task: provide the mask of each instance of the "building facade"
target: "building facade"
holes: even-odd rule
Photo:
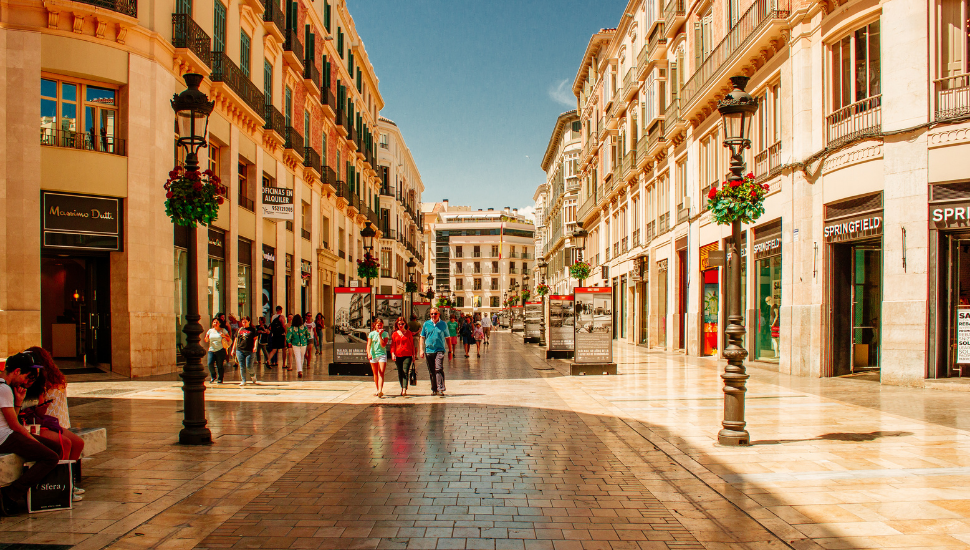
[[[380,226],[381,234],[380,247],[381,278],[379,286],[381,294],[400,294],[405,292],[407,282],[412,281],[417,284],[423,281],[424,267],[423,222],[419,214],[422,194],[424,189],[420,174],[398,125],[381,116],[378,122],[378,173],[381,182],[380,193]],[[409,271],[407,263],[414,258],[415,269]]]
[[[763,217],[744,229],[741,241],[745,345],[755,365],[801,376],[867,375],[887,383],[917,386],[970,372],[970,351],[958,338],[970,296],[960,263],[966,252],[966,205],[970,200],[970,176],[965,159],[970,150],[970,71],[968,65],[967,0],[843,2],[796,0],[702,2],[631,0],[616,28],[599,31],[590,40],[573,85],[583,128],[579,221],[589,234],[584,251],[594,267],[592,284],[611,286],[618,302],[615,336],[626,341],[699,355],[718,355],[722,349],[725,303],[722,271],[707,260],[711,250],[725,250],[730,228],[712,224],[706,194],[726,179],[729,165],[716,104],[730,89],[729,76],[748,75],[747,89],[758,101],[746,163],[756,180],[770,186]]]
[[[519,292],[532,288],[530,280],[535,262],[535,226],[515,209],[471,211],[468,207],[450,207],[445,200],[428,229],[429,239],[433,239],[434,251],[433,263],[434,283],[436,296],[454,297],[456,307],[475,312],[499,312],[503,307],[503,300],[512,288]]]
[[[200,151],[202,169],[211,169],[229,189],[216,221],[198,231],[200,312],[204,323],[219,311],[256,317],[278,304],[288,312],[323,312],[332,327],[332,288],[356,280],[356,262],[364,252],[359,232],[366,220],[379,227],[378,114],[383,105],[374,71],[344,0],[153,2],[64,2],[16,5],[3,13],[7,24],[0,31],[5,92],[0,118],[3,152],[4,229],[0,254],[6,281],[0,296],[0,352],[7,355],[40,343],[66,364],[72,359],[132,377],[175,371],[186,305],[188,232],[174,227],[165,212],[163,182],[179,160],[170,97],[186,88],[181,75],[190,71],[206,76],[201,88],[216,104],[208,123],[209,148]],[[294,220],[277,220],[264,216],[260,203],[264,188],[289,188],[294,196]]]
[[[545,280],[552,294],[569,294],[578,281],[570,281],[568,268],[574,261],[570,236],[575,228],[580,185],[579,160],[582,146],[581,137],[581,124],[578,112],[574,110],[562,114],[558,117],[540,166],[546,174],[546,182],[538,187],[534,197],[537,226],[536,250],[538,255],[548,264],[545,270]],[[541,282],[542,274],[537,271],[534,281]]]

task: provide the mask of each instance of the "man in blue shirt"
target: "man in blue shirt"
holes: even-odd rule
[[[440,319],[440,314],[437,308],[432,308],[429,314],[431,319],[424,323],[420,333],[422,346],[421,358],[426,356],[433,395],[445,396],[445,381],[443,368],[444,356],[446,349],[445,338],[449,335],[448,324]]]

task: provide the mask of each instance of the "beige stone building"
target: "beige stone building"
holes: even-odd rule
[[[581,150],[581,124],[576,110],[561,114],[556,121],[540,166],[546,174],[546,181],[538,187],[534,196],[536,219],[536,254],[547,263],[545,279],[551,294],[568,294],[578,281],[570,280],[568,268],[574,260],[570,235],[575,229],[580,184],[579,161]],[[543,278],[537,266],[534,280],[537,285]]]
[[[970,349],[959,335],[968,331],[970,288],[967,207],[970,202],[970,70],[968,66],[967,0],[836,2],[804,0],[630,1],[616,27],[592,35],[573,84],[583,127],[579,221],[589,233],[585,254],[594,264],[593,284],[612,286],[616,301],[615,336],[626,341],[699,355],[719,355],[725,308],[721,272],[707,261],[710,250],[723,249],[730,230],[712,223],[706,204],[707,192],[726,178],[729,164],[715,103],[729,91],[729,76],[749,75],[748,91],[759,100],[746,159],[748,170],[770,187],[764,216],[743,231],[745,343],[754,365],[810,377],[856,375],[894,384],[921,386],[970,373]]]
[[[290,312],[324,312],[330,320],[332,287],[356,281],[356,261],[364,252],[359,233],[366,220],[380,228],[381,163],[377,140],[382,99],[375,72],[344,0],[277,0],[141,2],[135,0],[63,1],[6,5],[0,35],[3,107],[0,111],[2,221],[0,259],[4,282],[0,295],[0,353],[6,355],[40,343],[69,366],[71,358],[131,377],[175,371],[185,309],[187,232],[176,230],[164,212],[164,181],[177,160],[171,97],[186,88],[181,75],[191,71],[206,75],[202,88],[217,104],[208,124],[210,147],[200,153],[202,164],[217,173],[230,190],[216,222],[198,232],[200,309],[204,325],[217,311],[256,317],[278,304]],[[265,218],[261,206],[262,188],[290,188],[294,196],[294,220]],[[420,201],[420,179],[411,178],[411,186]]]

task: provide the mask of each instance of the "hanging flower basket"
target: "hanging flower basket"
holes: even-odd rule
[[[531,296],[531,292],[527,290],[523,290],[521,295],[523,303],[527,301],[528,301]]]
[[[450,300],[446,298],[442,297],[443,298],[439,298],[436,302],[436,307],[446,307],[450,306]]]
[[[207,225],[218,217],[219,205],[223,204],[226,189],[221,183],[219,178],[210,170],[202,172],[195,170],[187,172],[181,167],[177,167],[169,173],[169,177],[164,186],[166,192],[165,211],[175,224],[192,227],[198,224]]]
[[[583,261],[575,263],[569,267],[570,276],[581,281],[582,281],[590,277],[591,271],[591,266],[587,263]]]
[[[364,279],[371,279],[378,278],[379,274],[379,263],[368,251],[362,259],[357,260],[358,267],[357,270],[358,277]]]
[[[418,286],[416,283],[412,282],[407,282],[405,286],[405,292],[411,293],[413,292],[417,292],[418,290]]]
[[[757,184],[753,174],[749,173],[741,181],[724,182],[722,187],[713,187],[708,194],[708,208],[716,224],[721,225],[731,225],[736,219],[748,225],[757,220],[764,212],[764,199],[769,188],[767,184]]]
[[[540,283],[536,288],[536,295],[540,297],[540,298],[544,297],[549,294],[550,290],[549,286],[544,283]]]

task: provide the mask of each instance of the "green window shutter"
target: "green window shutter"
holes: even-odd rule
[[[356,74],[356,78],[357,90],[362,93],[362,73],[358,67]]]
[[[342,29],[338,26],[337,35],[337,47],[338,53],[342,60],[344,57],[344,42]]]
[[[352,52],[348,52],[348,61],[347,65],[349,74],[353,75],[354,56]]]
[[[251,39],[245,32],[241,31],[240,34],[240,67],[244,75],[248,78],[250,78],[251,68]]]
[[[306,140],[306,146],[310,146],[310,116],[308,111],[304,111],[304,130],[303,134]]]
[[[214,15],[213,38],[213,51],[220,52],[224,52],[226,44],[226,7],[220,0],[214,0]]]
[[[268,60],[264,60],[264,87],[265,105],[273,105],[273,96],[272,92],[273,88],[273,67]]]
[[[292,90],[288,87],[285,88],[284,108],[285,112],[286,126],[292,126]]]
[[[329,2],[325,0],[323,13],[324,19],[324,26],[329,33],[331,30],[331,6]]]
[[[176,13],[181,14],[185,14],[192,15],[193,11],[193,5],[192,0],[177,0],[176,5]]]

